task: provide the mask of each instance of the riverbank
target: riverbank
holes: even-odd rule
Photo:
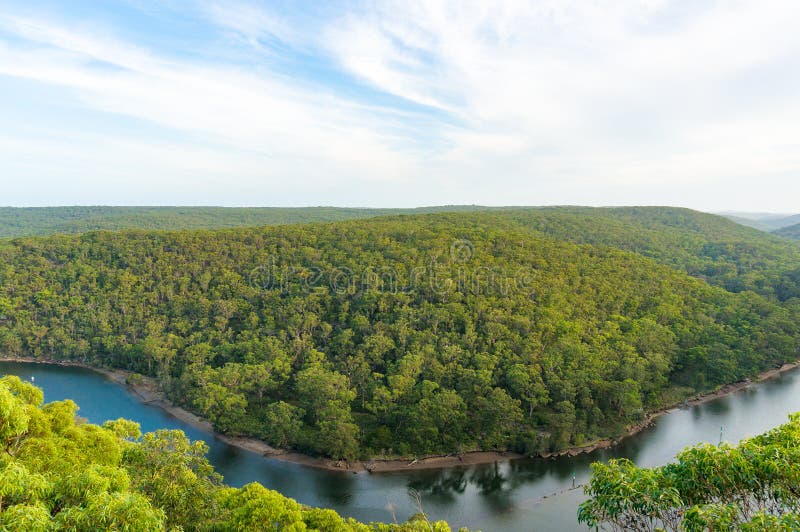
[[[97,372],[128,389],[144,403],[157,406],[179,420],[211,433],[217,438],[230,445],[268,457],[310,467],[332,471],[357,473],[364,472],[389,472],[447,468],[457,466],[475,465],[522,458],[526,457],[518,453],[485,451],[470,452],[459,455],[431,456],[414,459],[378,459],[350,462],[316,457],[288,450],[275,448],[261,440],[250,437],[225,435],[215,431],[213,425],[204,419],[171,402],[158,387],[153,378],[143,377],[132,383],[129,378],[134,373],[126,370],[97,367],[82,362],[24,357],[0,357],[0,361],[46,364],[77,367]]]
[[[129,377],[134,374],[124,370],[93,367],[85,363],[73,361],[38,359],[27,357],[0,357],[0,360],[27,363],[37,363],[80,367],[94,371],[127,388],[144,403],[157,406],[176,418],[210,433],[230,445],[272,458],[324,470],[355,473],[364,472],[391,472],[446,468],[490,463],[525,458],[522,454],[486,451],[468,452],[460,455],[432,456],[415,459],[375,459],[366,461],[348,462],[314,457],[295,452],[275,448],[260,440],[254,438],[223,435],[215,432],[211,423],[169,401],[158,387],[154,379],[145,377],[131,384]],[[775,377],[800,365],[799,361],[764,372],[754,379],[726,385],[714,391],[697,395],[649,414],[644,421],[630,427],[623,436],[595,441],[582,446],[565,449],[554,453],[543,453],[538,457],[547,458],[561,456],[573,456],[611,447],[649,427],[659,417],[677,408],[698,405],[736,392],[752,385]]]
[[[700,393],[648,414],[644,420],[628,428],[624,435],[613,438],[609,438],[595,441],[583,446],[569,448],[551,453],[542,453],[538,457],[547,458],[566,456],[575,456],[580,454],[592,452],[596,450],[609,448],[619,444],[624,440],[637,434],[652,425],[656,419],[678,408],[686,408],[703,404],[732,394],[756,384],[776,377],[786,372],[800,367],[800,361],[792,363],[787,363],[778,368],[774,368],[761,373],[753,379],[748,379],[738,382],[724,385],[714,391]]]

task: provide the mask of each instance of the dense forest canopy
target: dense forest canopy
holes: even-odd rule
[[[558,239],[581,243],[612,247],[634,252],[734,292],[752,290],[769,297],[784,300],[800,296],[798,281],[800,277],[800,247],[779,237],[737,224],[725,218],[686,209],[658,207],[590,208],[577,207],[573,208],[551,208],[511,211],[499,215]]]
[[[793,414],[788,423],[757,437],[745,440],[736,446],[725,444],[717,446],[706,444],[688,448],[679,453],[676,462],[652,469],[640,469],[627,460],[612,460],[609,464],[595,463],[591,480],[584,490],[591,498],[580,506],[579,519],[594,529],[649,532],[654,530],[679,531],[733,530],[752,531],[800,531],[800,492],[798,481],[800,477],[800,414]]]
[[[209,231],[130,231],[15,239],[0,243],[0,353],[66,359],[122,368],[153,376],[175,401],[211,420],[219,431],[258,436],[274,445],[337,458],[413,456],[484,449],[540,453],[620,434],[651,410],[799,358],[798,249],[791,243],[717,217],[680,209],[601,209],[561,208],[383,217],[347,222]]]
[[[122,419],[107,422],[101,426],[81,422],[77,416],[78,406],[70,400],[44,404],[41,390],[12,375],[0,379],[0,530],[36,532],[59,530],[85,531],[112,530],[159,531],[163,530],[210,531],[267,530],[364,532],[450,532],[445,522],[430,522],[421,513],[402,525],[372,523],[368,525],[343,518],[332,510],[306,507],[254,482],[238,489],[225,486],[205,457],[208,447],[202,442],[190,442],[181,431],[162,430],[141,435],[138,424]]]

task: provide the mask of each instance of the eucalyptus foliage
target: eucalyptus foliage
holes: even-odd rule
[[[591,498],[581,505],[578,516],[581,522],[597,529],[635,531],[673,530],[699,531],[716,530],[800,530],[800,414],[793,414],[788,423],[757,437],[745,440],[736,446],[725,444],[717,446],[706,444],[690,447],[679,453],[676,461],[665,466],[649,469],[638,468],[628,460],[612,460],[608,464],[596,463],[592,465],[592,478],[584,490]]]
[[[0,531],[87,531],[107,530],[148,532],[165,530],[230,531],[258,530],[265,531],[410,532],[450,532],[445,522],[429,522],[423,515],[405,524],[366,524],[343,518],[331,510],[308,508],[254,482],[240,489],[225,486],[206,458],[207,446],[202,442],[190,442],[182,432],[164,430],[140,435],[138,424],[122,419],[105,423],[102,427],[77,421],[77,406],[71,400],[44,404],[41,390],[13,376],[0,377]]]

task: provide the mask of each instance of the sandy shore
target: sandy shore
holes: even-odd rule
[[[231,436],[215,432],[210,422],[174,404],[166,398],[153,379],[144,377],[134,385],[129,384],[128,377],[133,374],[125,370],[94,367],[84,363],[72,361],[38,359],[27,357],[0,357],[2,361],[49,364],[80,367],[95,371],[126,387],[145,403],[156,405],[182,421],[212,433],[221,440],[231,445],[272,458],[311,467],[333,471],[362,472],[389,472],[444,468],[491,463],[523,458],[527,456],[509,452],[479,451],[463,453],[459,455],[431,456],[414,459],[379,459],[351,462],[321,458],[281,449],[277,449],[260,440],[251,437]],[[582,446],[569,448],[553,453],[542,453],[534,457],[549,458],[561,456],[573,456],[615,446],[625,439],[635,435],[649,426],[659,417],[679,407],[688,407],[701,404],[731,394],[760,382],[773,378],[800,366],[798,361],[762,373],[754,379],[725,385],[714,391],[698,394],[685,400],[648,414],[645,420],[630,427],[625,434],[619,437],[594,441]]]

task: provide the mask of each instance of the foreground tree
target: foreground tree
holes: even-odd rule
[[[718,530],[798,530],[800,522],[800,414],[793,414],[788,423],[757,437],[743,441],[737,446],[708,444],[687,448],[678,455],[676,462],[653,469],[638,468],[628,460],[612,460],[608,464],[596,463],[592,465],[592,479],[584,490],[591,498],[580,506],[578,517],[581,522],[598,529],[648,531],[663,529],[695,531]]]
[[[241,489],[226,487],[206,458],[207,446],[202,442],[190,442],[181,431],[163,430],[141,436],[138,425],[122,419],[105,423],[102,427],[76,422],[77,405],[71,401],[55,402],[42,406],[42,391],[14,376],[0,377],[0,442],[4,447],[0,456],[0,531],[83,531],[106,530],[155,532],[165,530],[207,531],[256,530],[295,531],[334,530],[338,532],[450,532],[446,523],[414,520],[401,525],[375,523],[366,524],[343,518],[331,510],[308,508],[254,482]]]

